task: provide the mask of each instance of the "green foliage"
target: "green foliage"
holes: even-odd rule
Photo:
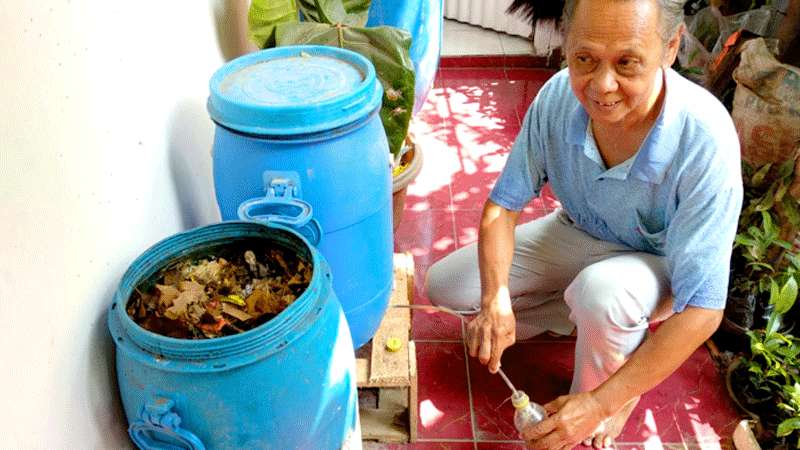
[[[260,48],[269,48],[275,46],[275,26],[281,23],[295,23],[299,21],[298,14],[298,8],[294,0],[253,0],[248,13],[249,38]]]
[[[305,19],[311,22],[331,24],[342,24],[350,26],[365,27],[367,20],[370,0],[298,0],[298,4],[300,11]]]
[[[746,383],[741,392],[743,402],[759,412],[761,419],[771,434],[768,439],[786,443],[792,441],[800,443],[800,357],[800,338],[779,331],[782,316],[795,304],[798,293],[798,287],[794,277],[790,277],[784,285],[779,286],[773,281],[770,302],[773,307],[767,328],[748,332],[751,354],[742,358],[743,366],[747,373]]]
[[[295,0],[264,0],[252,0],[249,16],[250,36],[260,48],[279,46],[311,44],[335,46],[357,52],[371,61],[375,68],[377,77],[384,89],[384,95],[380,115],[389,143],[390,149],[396,160],[399,156],[408,130],[414,104],[415,73],[410,56],[411,36],[404,30],[386,26],[365,28],[370,0]],[[297,18],[301,14],[305,21],[300,23]]]
[[[797,200],[788,192],[794,177],[795,159],[791,159],[779,166],[768,164],[758,168],[744,167],[745,191],[745,205],[739,220],[739,231],[735,240],[732,261],[732,291],[755,292],[768,299],[769,318],[764,328],[748,331],[750,342],[750,354],[741,358],[743,374],[739,375],[741,402],[759,415],[767,431],[766,441],[773,446],[800,445],[800,338],[793,336],[783,323],[783,319],[795,304],[798,296],[798,278],[800,274],[800,261],[791,244],[781,236],[794,238],[800,226]]]
[[[800,270],[800,260],[792,251],[792,244],[781,237],[781,222],[786,220],[793,229],[800,229],[800,212],[797,201],[788,191],[794,176],[794,159],[790,160],[775,168],[770,162],[756,170],[745,165],[743,172],[745,180],[745,203],[739,219],[738,233],[735,238],[732,262],[732,291],[739,293],[755,292],[766,295],[772,290],[772,280],[784,284],[789,276]]]

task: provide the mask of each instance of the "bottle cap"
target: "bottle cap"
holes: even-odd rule
[[[517,390],[512,395],[511,400],[513,405],[515,409],[523,409],[529,405],[529,397],[523,391]]]
[[[387,350],[391,352],[395,352],[399,350],[402,346],[402,343],[400,339],[396,337],[389,337],[386,341],[385,345]]]

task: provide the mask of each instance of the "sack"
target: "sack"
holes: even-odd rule
[[[794,156],[795,149],[800,143],[800,69],[778,62],[768,49],[763,39],[754,39],[743,44],[740,65],[734,70],[733,77],[737,84],[734,98],[732,115],[741,143],[742,159],[754,167],[760,166],[768,162],[779,164]]]
[[[680,65],[684,70],[683,74],[694,81],[705,86],[710,81],[715,81],[719,76],[718,67],[711,63],[722,57],[727,45],[731,46],[736,42],[730,42],[731,36],[745,32],[748,36],[752,35],[766,37],[771,37],[775,35],[783,15],[773,6],[767,6],[727,16],[723,16],[719,9],[713,5],[701,9],[695,14],[686,18],[687,29],[682,38],[678,54],[678,60]],[[714,92],[718,97],[722,92]]]

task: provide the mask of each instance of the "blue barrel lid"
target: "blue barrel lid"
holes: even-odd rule
[[[273,48],[252,53],[232,60],[215,72],[210,81],[210,94],[207,107],[211,117],[215,122],[237,131],[262,135],[285,136],[326,131],[352,123],[368,115],[381,105],[382,88],[376,77],[373,65],[364,57],[354,52],[336,47],[304,45]]]

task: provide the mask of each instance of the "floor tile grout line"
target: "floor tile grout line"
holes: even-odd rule
[[[477,439],[477,432],[476,419],[474,409],[474,405],[471,386],[471,380],[469,366],[469,356],[466,343],[463,338],[465,335],[465,325],[463,321],[461,321],[462,345],[464,351],[467,388],[471,426],[472,436],[475,450],[477,448],[477,444],[475,443]]]

